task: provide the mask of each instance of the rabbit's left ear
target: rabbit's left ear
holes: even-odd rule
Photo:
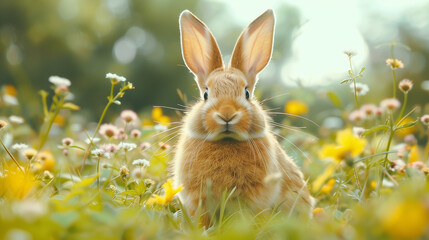
[[[201,91],[204,92],[204,87],[207,76],[214,70],[218,68],[223,68],[223,62],[221,54],[215,39],[205,24],[189,11],[186,10],[181,13],[179,21],[181,37],[182,53],[184,60],[187,66],[197,77],[197,82]]]
[[[230,66],[241,70],[246,76],[248,80],[249,88],[253,89],[256,82],[256,75],[262,70],[263,70],[270,60],[272,52],[274,29],[275,20],[273,10],[268,9],[245,28],[238,39],[233,52],[230,63]]]

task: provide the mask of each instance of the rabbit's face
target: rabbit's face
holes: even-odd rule
[[[229,65],[225,67],[220,51],[215,39],[205,24],[190,12],[186,10],[181,13],[179,20],[181,37],[182,55],[187,67],[195,76],[203,100],[195,105],[186,121],[189,136],[211,140],[233,139],[241,141],[264,136],[266,125],[266,116],[257,101],[253,99],[253,91],[257,81],[257,74],[264,69],[271,57],[275,19],[272,10],[267,10],[245,28],[238,39],[233,51]]]
[[[245,140],[262,136],[265,124],[263,115],[257,113],[255,107],[256,101],[251,98],[251,94],[248,89],[246,78],[239,70],[231,68],[227,70],[221,70],[212,72],[209,77],[206,85],[206,89],[203,94],[204,103],[202,107],[203,116],[202,123],[207,140],[220,140],[224,139]]]

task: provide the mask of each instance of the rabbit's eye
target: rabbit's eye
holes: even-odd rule
[[[207,89],[204,93],[204,97],[203,95],[205,101],[206,100],[208,99],[208,91]]]
[[[249,99],[250,98],[250,94],[248,90],[247,89],[246,87],[245,92],[246,99]]]

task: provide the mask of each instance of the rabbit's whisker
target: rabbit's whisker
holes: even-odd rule
[[[188,109],[182,109],[173,107],[165,106],[153,106],[156,107],[168,109],[175,110],[179,111],[184,112]]]
[[[182,121],[172,122],[167,123],[156,121],[154,121],[154,123],[161,124],[169,124],[167,125],[172,124],[182,124],[183,122]]]
[[[302,129],[307,128],[305,127],[296,127],[283,125],[279,123],[274,122],[270,122],[273,126],[288,130],[305,134],[311,137],[315,140],[316,140],[319,138],[315,136],[310,133],[303,131],[299,130]]]
[[[170,128],[166,130],[162,131],[151,136],[151,138],[153,138],[160,135],[168,132],[178,128],[182,127],[181,124],[180,126],[176,126],[172,128]]]
[[[290,93],[284,93],[282,94],[281,94],[274,96],[266,98],[260,101],[261,105],[268,101],[272,100],[272,99],[287,95]]]
[[[308,118],[298,115],[286,113],[278,112],[268,112],[269,115],[283,115],[296,117],[307,121],[313,124],[318,127],[320,127],[317,123]]]

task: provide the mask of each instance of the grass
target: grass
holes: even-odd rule
[[[403,92],[404,102],[387,97],[379,104],[363,102],[355,81],[363,79],[364,68],[357,74],[352,71],[352,53],[347,52],[350,65],[349,78],[342,82],[352,84],[350,109],[334,92],[329,92],[329,98],[341,113],[336,117],[347,123],[341,127],[320,126],[318,130],[323,129],[317,137],[289,126],[304,119],[311,105],[300,99],[290,99],[286,104],[286,112],[272,112],[288,116],[279,123],[273,123],[280,141],[303,169],[310,190],[318,202],[310,219],[273,208],[255,213],[231,200],[232,192],[224,192],[221,203],[213,203],[211,226],[203,229],[200,222],[203,213],[201,209],[192,217],[175,196],[182,188],[175,188],[167,177],[167,167],[174,153],[173,143],[180,127],[180,122],[175,123],[157,106],[151,114],[144,113],[139,116],[128,109],[108,126],[104,117],[112,104],[120,104],[119,100],[134,86],[115,74],[108,75],[112,85],[107,104],[96,126],[85,130],[85,125],[75,122],[71,116],[79,116],[79,108],[69,100],[70,90],[63,82],[53,82],[51,97],[47,91],[41,91],[44,122],[38,134],[16,117],[2,116],[0,138],[2,146],[0,161],[0,239],[249,239],[423,239],[429,237],[429,191],[427,162],[429,147],[424,147],[428,130],[427,123],[415,109],[405,112],[408,93],[412,95],[412,86],[407,89],[400,83],[393,92],[398,95]],[[390,59],[387,64],[392,70],[395,84],[397,72],[404,66]],[[187,98],[179,91],[182,100]]]

